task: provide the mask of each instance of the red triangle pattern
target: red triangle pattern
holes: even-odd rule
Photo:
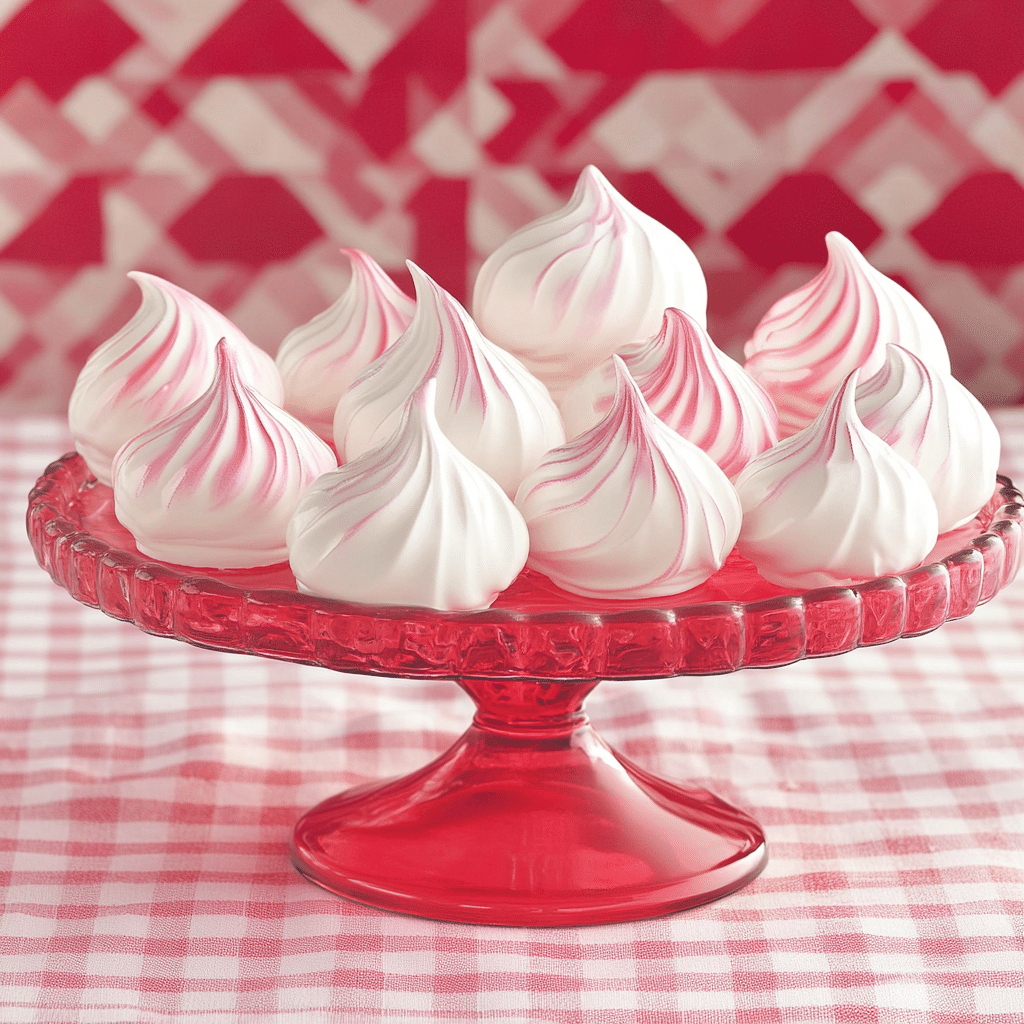
[[[612,76],[637,75],[660,69],[710,68],[760,70],[835,68],[846,62],[876,34],[877,30],[849,0],[771,0],[740,28],[716,45],[709,45],[658,0],[586,0],[548,37],[547,42],[572,68],[596,70]]]
[[[972,71],[993,94],[998,94],[1024,70],[1024,5],[1016,0],[940,0],[908,34],[908,39],[940,67],[954,71]]]
[[[947,194],[940,205],[910,232],[928,253],[938,260],[976,264],[982,267],[1011,265],[1024,263],[1024,189],[1016,178],[1006,172],[992,172],[971,176],[960,183]]]
[[[466,225],[468,186],[465,180],[434,180],[423,186],[409,201],[409,210],[418,218],[415,248],[415,262],[430,274],[438,284],[457,295],[464,297],[468,251],[466,240]],[[412,295],[412,289],[406,284],[407,291]]]
[[[226,75],[278,75],[299,74],[311,71],[346,71],[345,65],[291,10],[278,0],[245,0],[191,55],[182,66],[182,74],[199,76]]]
[[[51,100],[60,100],[84,77],[102,72],[139,39],[136,32],[100,0],[80,0],[58,3],[53,0],[32,0],[0,28],[0,96],[22,79],[33,81]]]
[[[881,234],[880,226],[866,213],[830,178],[822,174],[798,174],[784,177],[728,231],[728,237],[757,265],[773,271],[786,263],[823,264],[825,259],[824,236],[830,230],[839,230],[860,249],[867,249]]]
[[[100,183],[97,177],[80,177],[69,182],[29,224],[0,251],[0,260],[16,260],[48,266],[76,266],[103,262],[103,228],[100,205]]]
[[[258,266],[269,262],[289,259],[323,234],[321,227],[298,200],[275,178],[263,176],[228,176],[220,179],[169,227],[168,234],[197,261],[229,260]]]

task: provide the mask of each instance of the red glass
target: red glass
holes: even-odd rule
[[[49,466],[28,499],[27,531],[41,566],[77,599],[152,633],[207,647],[379,675],[454,678],[478,705],[472,726],[446,753],[410,776],[351,789],[309,810],[296,825],[292,850],[297,869],[324,888],[378,907],[447,920],[512,925],[592,924],[643,918],[701,904],[739,888],[758,874],[768,857],[762,830],[752,818],[702,789],[659,779],[610,749],[594,732],[582,710],[584,698],[602,678],[643,679],[730,672],[746,666],[777,666],[922,633],[969,613],[1013,579],[1021,560],[1023,497],[1005,477],[999,477],[991,500],[971,523],[942,537],[924,565],[897,576],[800,593],[769,584],[737,553],[703,586],[671,599],[597,602],[565,593],[540,574],[525,570],[488,610],[465,613],[348,604],[299,594],[287,564],[239,571],[169,566],[144,557],[113,515],[112,491],[91,478],[81,457],[69,455]]]

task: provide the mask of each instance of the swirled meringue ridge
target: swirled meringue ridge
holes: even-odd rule
[[[777,414],[770,398],[742,367],[714,345],[706,330],[683,310],[666,309],[660,332],[650,338],[624,347],[617,352],[638,385],[650,409],[659,419],[712,457],[729,478],[734,478],[753,457],[773,445],[777,439]],[[560,406],[568,437],[575,437],[598,422],[611,405],[615,391],[615,370],[610,359],[569,388]]]
[[[753,459],[735,481],[744,512],[737,548],[768,581],[788,588],[801,589],[848,584],[914,568],[931,552],[938,535],[938,511],[925,479],[915,468],[860,422],[854,402],[859,371],[853,370],[810,425]]]
[[[938,508],[940,534],[969,522],[989,500],[999,463],[1001,445],[998,430],[982,404],[954,377],[932,370],[917,356],[897,345],[888,345],[886,362],[879,372],[856,388],[856,410],[865,426],[882,439],[923,474]]]
[[[76,382],[68,407],[68,420],[77,449],[99,481],[109,485],[112,481],[111,465],[116,452],[126,442],[197,399],[213,382],[216,362],[215,347],[221,337],[234,350],[241,378],[272,402],[282,401],[282,382],[273,361],[224,316],[190,292],[151,274],[132,272],[127,275],[139,286],[143,300],[130,322],[90,354]]]
[[[362,370],[387,349],[409,325],[415,308],[415,302],[403,293],[371,256],[357,249],[341,249],[350,261],[352,275],[349,284],[338,300],[307,323],[291,331],[281,343],[276,358],[284,388],[284,408],[311,428],[324,440],[332,441],[334,415],[341,396]]]
[[[885,360],[885,344],[896,343],[912,351],[939,372],[949,373],[949,358],[941,333],[931,316],[911,294],[870,265],[855,246],[835,230],[825,237],[828,259],[825,267],[812,281],[776,302],[758,325],[745,347],[745,369],[768,392],[778,409],[781,436],[789,436],[813,421],[827,400],[853,369],[860,369],[864,379],[878,372]]]
[[[657,332],[666,307],[684,308],[702,327],[706,321],[707,290],[703,273],[692,251],[681,238],[625,200],[596,168],[588,165],[581,174],[567,206],[518,230],[491,254],[481,268],[474,287],[473,314],[486,336],[521,359],[558,401],[568,386],[623,346]]]
[[[454,611],[488,607],[522,570],[528,556],[529,534],[520,514],[495,480],[459,452],[443,433],[434,417],[436,381],[432,378],[419,387],[406,406],[398,430],[389,440],[317,480],[299,502],[287,531],[290,563],[300,590],[336,599],[379,605],[411,605]]]
[[[615,356],[616,392],[612,407],[600,423],[572,441],[550,452],[517,491],[516,502],[530,529],[530,565],[564,590],[587,597],[631,599],[679,594],[701,584],[723,565],[740,529],[741,508],[732,484],[711,458],[660,421],[648,407],[621,359]]]
[[[398,427],[409,399],[430,377],[438,378],[436,416],[442,429],[458,450],[497,480],[509,497],[549,449],[563,442],[565,436],[560,416],[545,387],[514,357],[486,339],[460,304],[419,268],[409,263],[417,294],[417,308],[407,331],[360,375],[339,401],[334,420],[334,438],[337,449],[346,462],[388,439]]]
[[[316,478],[337,465],[333,451],[310,430],[242,382],[234,350],[222,341],[217,346],[214,382],[196,401],[125,444],[115,456],[113,467],[114,508],[117,518],[133,535],[141,553],[174,564],[218,568],[239,568],[275,564],[287,558],[285,536],[288,520],[301,494]]]

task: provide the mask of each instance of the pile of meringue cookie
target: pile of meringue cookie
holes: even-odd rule
[[[971,520],[993,493],[1000,437],[985,410],[952,376],[944,341],[933,319],[907,291],[878,271],[840,234],[827,235],[828,264],[811,282],[774,304],[747,343],[744,367],[718,350],[705,330],[707,291],[700,265],[683,240],[626,201],[594,167],[587,167],[567,206],[518,230],[486,260],[476,281],[472,315],[412,262],[415,303],[364,252],[348,249],[352,282],[334,305],[284,339],[274,361],[228,320],[192,294],[149,274],[131,273],[144,298],[133,320],[89,357],[72,394],[68,416],[78,450],[99,482],[113,487],[115,513],[147,557],[188,566],[234,568],[289,562],[300,590],[345,601],[464,610],[488,607],[528,564],[569,593],[611,599],[664,597],[689,591],[719,570],[734,547],[770,582],[795,589],[846,584],[915,567],[932,551],[938,535]]]

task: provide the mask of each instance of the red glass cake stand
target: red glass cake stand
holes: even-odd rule
[[[736,553],[707,584],[676,598],[629,602],[593,602],[561,592],[543,577],[526,570],[487,611],[452,614],[419,609],[352,605],[299,594],[287,565],[241,571],[195,570],[144,558],[113,515],[111,490],[93,480],[80,456],[68,455],[46,469],[29,498],[28,532],[39,563],[78,600],[152,633],[208,647],[385,676],[454,678],[479,707],[472,724],[446,753],[409,776],[350,789],[305,813],[295,828],[292,851],[297,869],[325,889],[377,907],[444,920],[510,925],[571,925],[633,920],[699,905],[739,888],[763,870],[767,856],[763,832],[752,818],[703,789],[658,778],[610,749],[590,727],[581,705],[600,679],[637,679],[724,673],[748,666],[771,667],[928,632],[948,619],[965,616],[1014,578],[1021,556],[1022,495],[1000,476],[990,502],[971,524],[944,536],[924,566],[861,584],[796,593],[768,584]]]

